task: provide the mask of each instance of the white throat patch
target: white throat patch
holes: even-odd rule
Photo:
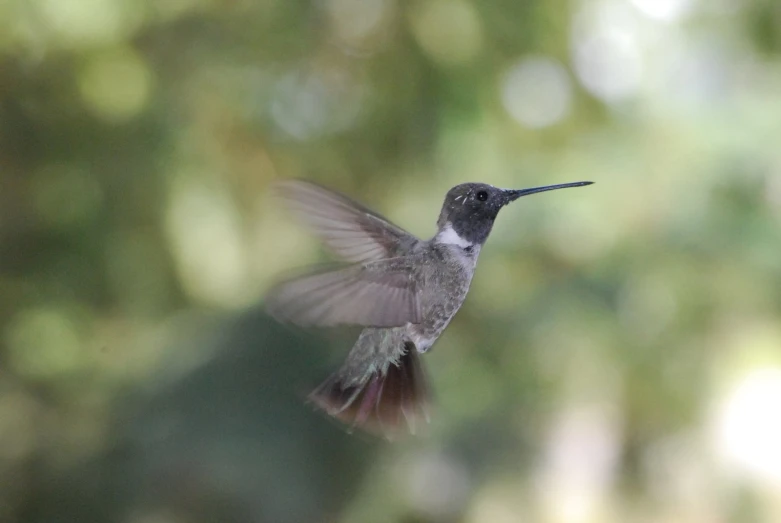
[[[473,247],[472,243],[459,236],[454,230],[451,223],[447,223],[440,233],[436,237],[436,241],[441,244],[445,244],[458,246],[462,248]]]

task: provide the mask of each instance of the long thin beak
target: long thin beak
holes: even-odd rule
[[[511,202],[523,196],[553,190],[591,185],[594,182],[588,181],[583,181],[579,182],[575,182],[531,188],[516,190],[509,189],[504,191],[507,199],[507,203]]]

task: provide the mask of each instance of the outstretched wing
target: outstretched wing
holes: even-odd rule
[[[311,182],[299,180],[289,180],[278,184],[278,192],[300,219],[337,255],[350,262],[365,262],[396,257],[406,254],[420,240],[416,237],[360,204],[344,196]]]
[[[279,320],[305,326],[358,325],[368,327],[391,327],[420,322],[420,301],[416,279],[409,260],[404,257],[363,264],[352,265],[341,269],[320,270],[279,284],[268,293],[266,300],[266,306],[270,314]]]

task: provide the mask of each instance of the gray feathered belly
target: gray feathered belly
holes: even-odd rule
[[[429,321],[423,324],[408,324],[405,328],[405,333],[409,340],[413,342],[417,350],[422,353],[427,352],[430,347],[434,344],[452,319],[460,306],[460,304],[451,311],[447,312],[443,311],[434,321]]]
[[[391,363],[395,365],[412,344],[417,352],[424,353],[430,349],[448,325],[462,305],[470,286],[478,249],[469,258],[445,246],[433,262],[419,264],[417,270],[416,279],[420,289],[420,311],[421,321],[391,328],[369,327],[364,329],[349,354],[347,360],[339,373],[342,381],[347,384],[356,384],[364,381],[375,372],[385,373]]]
[[[408,324],[404,327],[409,340],[413,342],[418,351],[422,353],[427,352],[440,336],[460,308],[466,296],[471,278],[459,278],[458,285],[445,285],[440,287],[440,291],[435,299],[431,299],[423,305],[423,321],[418,324]],[[450,291],[441,291],[449,287]]]
[[[418,352],[425,353],[431,348],[460,308],[466,296],[471,280],[470,274],[462,272],[457,272],[447,275],[440,273],[438,278],[433,277],[427,282],[436,284],[440,292],[431,292],[431,286],[427,288],[428,297],[423,299],[422,308],[423,322],[392,328],[365,328],[357,340],[340,372],[341,379],[347,384],[361,383],[374,372],[386,372],[388,365],[393,364],[403,355],[410,341]],[[449,282],[442,281],[449,276]],[[440,291],[449,288],[448,292]]]

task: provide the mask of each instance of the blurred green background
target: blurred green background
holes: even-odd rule
[[[213,522],[552,522],[781,522],[781,2],[766,0],[1,0],[0,22],[0,522],[165,523]],[[325,253],[266,190],[274,180],[292,176],[316,180],[361,200],[419,236],[431,236],[444,193],[457,182],[478,181],[514,188],[587,179],[596,185],[531,197],[503,211],[485,249],[467,303],[426,360],[438,402],[428,436],[393,444],[345,433],[300,400],[346,356],[354,332],[302,331],[278,325],[263,314],[262,295],[283,270],[326,259]]]

